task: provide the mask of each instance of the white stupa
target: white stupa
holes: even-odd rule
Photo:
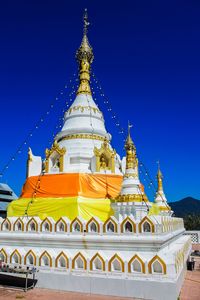
[[[163,214],[163,204],[167,204],[161,184],[162,180],[159,171],[158,178],[158,190],[154,204],[158,210],[149,210],[153,206],[146,196],[138,175],[138,160],[136,154],[136,150],[130,135],[130,127],[125,146],[126,154],[124,161],[126,166],[122,181],[119,157],[110,145],[111,136],[106,131],[102,114],[99,110],[92,98],[89,82],[90,78],[90,65],[93,59],[93,52],[86,35],[88,22],[86,13],[84,19],[84,37],[76,56],[80,66],[80,83],[75,101],[65,114],[65,120],[63,128],[57,135],[51,149],[46,150],[45,168],[42,173],[42,162],[41,157],[36,157],[29,150],[27,181],[23,188],[23,197],[11,203],[8,210],[9,217],[0,219],[0,258],[4,263],[14,267],[19,266],[32,268],[34,265],[39,271],[37,275],[37,287],[86,293],[157,300],[174,300],[178,298],[183,281],[186,268],[186,262],[191,251],[191,241],[189,236],[184,235],[184,228],[183,219],[172,217],[169,209]],[[73,192],[75,188],[78,193],[76,199],[65,196],[69,191]],[[110,194],[116,191],[117,186],[117,197],[108,197],[104,190],[110,187]],[[105,220],[101,217],[105,209],[105,204],[109,208],[107,212],[112,214]],[[72,208],[77,216],[71,220],[69,216]],[[80,192],[88,194],[88,198],[80,197]],[[46,212],[46,216],[40,217],[39,211]],[[97,197],[101,189],[101,195],[107,198]],[[55,212],[58,218],[53,218]],[[115,180],[115,186],[111,182]]]

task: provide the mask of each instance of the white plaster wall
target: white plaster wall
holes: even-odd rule
[[[51,272],[43,270],[37,273],[38,282],[36,287],[78,292],[93,294],[97,294],[117,296],[126,297],[133,297],[145,299],[158,300],[177,300],[184,278],[185,269],[183,269],[176,280],[172,281],[167,279],[163,279],[156,277],[156,280],[151,279],[139,278],[120,278],[116,276],[104,278],[93,274],[86,274],[82,275],[77,273],[69,273]]]

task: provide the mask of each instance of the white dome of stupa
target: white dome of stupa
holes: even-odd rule
[[[56,139],[58,142],[64,138],[68,136],[79,134],[89,134],[94,136],[99,136],[108,140],[112,139],[111,138],[110,134],[108,134],[105,128],[104,120],[102,112],[98,108],[90,94],[84,94],[82,93],[77,95],[75,100],[69,109],[65,114],[64,120],[64,124],[62,130],[57,134]]]

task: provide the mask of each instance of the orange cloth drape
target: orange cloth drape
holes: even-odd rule
[[[119,194],[121,187],[122,180],[122,176],[118,175],[91,174],[72,173],[68,173],[66,174],[46,174],[39,176],[34,176],[27,178],[22,190],[21,198],[32,198],[35,191],[36,192],[35,197],[37,198],[44,197],[68,197],[81,196],[91,198],[104,198],[115,197]]]

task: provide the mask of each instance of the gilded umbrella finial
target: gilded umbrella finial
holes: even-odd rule
[[[163,181],[162,183],[163,178],[162,171],[161,173],[160,166],[160,161],[159,160],[157,161],[158,165],[157,179],[158,183],[158,191],[162,191],[163,189]]]
[[[87,36],[89,23],[88,18],[87,9],[85,9],[83,19],[83,37],[81,45],[77,51],[76,53],[76,57],[79,64],[79,72],[80,84],[78,89],[77,94],[85,93],[86,94],[90,94],[91,96],[90,81],[90,66],[92,62],[94,57],[92,47],[91,47]]]
[[[130,134],[130,129],[131,129],[133,125],[130,124],[130,122],[128,122],[128,134],[125,145],[126,153],[126,169],[133,169],[137,165],[136,150],[136,149]]]

